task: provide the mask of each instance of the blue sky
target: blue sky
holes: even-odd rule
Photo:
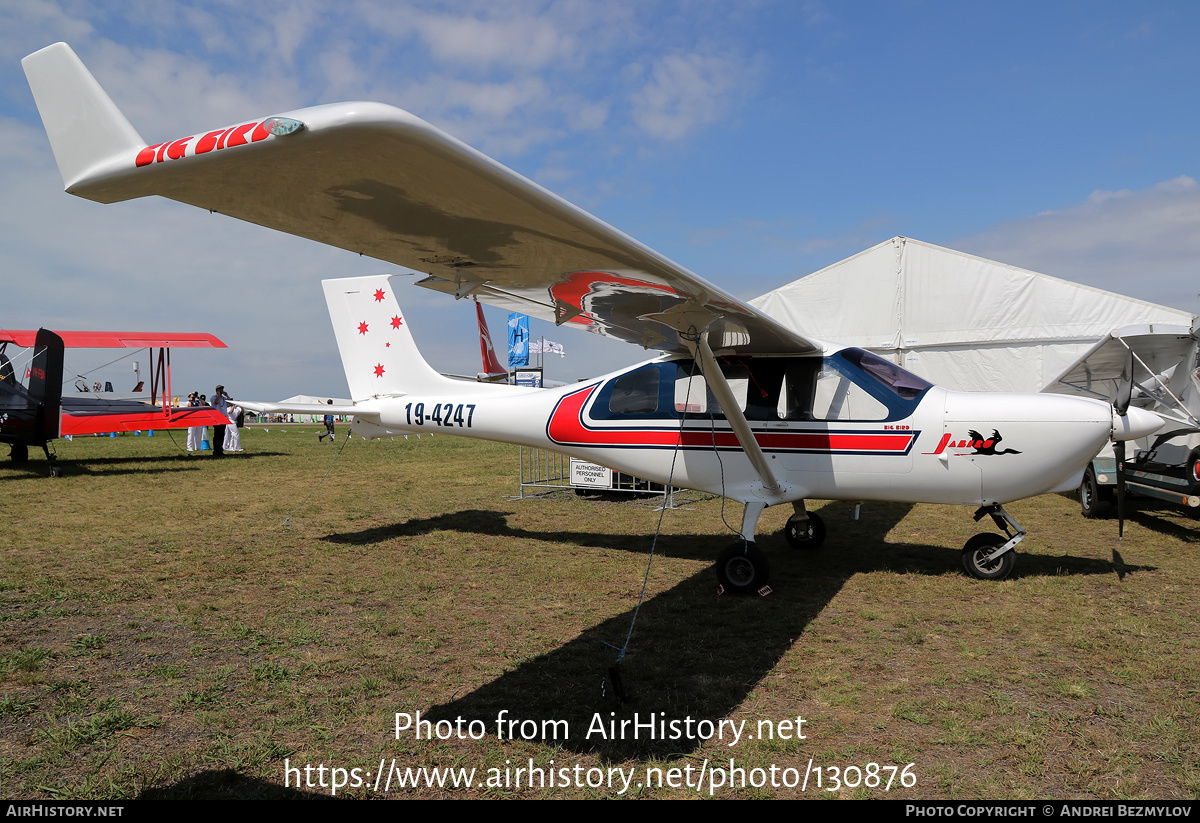
[[[4,285],[0,324],[12,328],[142,328],[214,332],[232,346],[225,352],[185,352],[176,359],[176,381],[204,390],[222,381],[235,396],[274,399],[298,393],[344,395],[346,390],[318,281],[400,269],[159,199],[103,206],[65,195],[18,61],[55,40],[70,43],[149,143],[291,109],[342,100],[378,100],[410,110],[741,297],[748,299],[899,234],[1199,313],[1200,209],[1200,108],[1197,104],[1199,6],[1184,3],[544,2],[154,3],[0,2],[0,256]],[[427,359],[446,372],[478,370],[472,306],[413,287],[400,295]],[[570,381],[645,358],[640,349],[534,324],[567,347],[568,358],[548,363],[551,377]],[[80,372],[113,356],[79,352],[67,361]],[[487,310],[494,333],[503,331],[503,313]],[[130,369],[123,363],[108,370],[119,384]]]

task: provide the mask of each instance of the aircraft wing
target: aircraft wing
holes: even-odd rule
[[[62,435],[78,436],[114,432],[126,432],[150,430],[179,429],[191,427],[226,425],[230,420],[217,409],[208,406],[172,408],[168,417],[162,407],[134,400],[113,400],[94,398],[78,398],[67,396],[62,401],[60,431]]]
[[[329,414],[336,415],[357,415],[370,414],[366,408],[350,405],[334,405],[313,403],[265,402],[234,400],[236,404],[242,406],[245,410],[265,414],[289,413],[321,416]]]
[[[1068,394],[1111,400],[1128,367],[1132,352],[1134,365],[1132,380],[1141,390],[1142,399],[1152,398],[1166,406],[1174,405],[1165,390],[1176,367],[1183,363],[1187,369],[1187,360],[1197,340],[1187,326],[1160,324],[1137,324],[1116,329],[1099,341],[1061,374],[1044,387],[1044,392]],[[1138,401],[1138,392],[1133,399]]]
[[[688,352],[680,336],[706,332],[712,349],[759,353],[819,351],[823,348],[593,216],[407,112],[383,104],[355,102],[307,108],[147,145],[67,45],[59,42],[25,58],[23,64],[68,192],[103,203],[157,195],[428,273],[420,285],[655,349]]]
[[[212,334],[204,333],[92,331],[56,331],[65,348],[225,348],[225,344]],[[0,343],[9,342],[24,348],[34,346],[37,330],[16,330],[0,329]]]

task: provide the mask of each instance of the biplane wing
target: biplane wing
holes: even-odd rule
[[[225,344],[212,334],[199,333],[122,331],[58,331],[58,335],[63,343],[64,348],[227,348]],[[0,343],[10,343],[27,348],[35,345],[37,331],[0,329]]]
[[[68,46],[59,42],[24,58],[23,63],[68,193],[104,203],[157,195],[428,273],[420,285],[655,349],[686,354],[685,336],[706,332],[712,348],[743,353],[813,353],[823,348],[591,215],[409,113],[387,105],[361,102],[326,105],[286,112],[164,142],[146,144]]]

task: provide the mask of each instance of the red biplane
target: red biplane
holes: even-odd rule
[[[175,407],[172,403],[170,376],[170,348],[226,348],[224,343],[211,334],[95,331],[0,330],[0,442],[11,443],[11,457],[15,463],[27,461],[29,446],[41,447],[46,454],[52,477],[61,473],[48,443],[61,436],[222,425],[229,423],[225,415],[211,406]],[[129,398],[63,396],[64,350],[68,348],[148,348],[151,367],[150,402]],[[33,349],[26,386],[18,380],[6,351],[9,344]]]

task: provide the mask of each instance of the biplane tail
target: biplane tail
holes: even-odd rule
[[[418,349],[394,294],[390,277],[386,275],[372,276],[322,281],[327,305],[352,398],[356,401],[377,397],[436,392],[461,387],[462,383],[442,376],[425,361]]]
[[[39,329],[36,337],[34,355],[31,362],[28,389],[32,398],[37,404],[37,421],[35,425],[36,438],[48,440],[58,438],[60,431],[64,361],[64,342],[60,336],[48,329]]]
[[[37,333],[33,357],[29,367],[29,381],[27,389],[16,378],[11,363],[6,356],[0,354],[0,410],[3,414],[0,424],[0,441],[41,446],[59,436],[61,423],[61,396],[64,356],[64,344],[59,335],[41,328]],[[21,453],[25,454],[26,445],[21,445]]]
[[[130,160],[134,153],[147,144],[69,46],[61,41],[24,57],[22,64],[41,116],[66,190],[70,191],[79,180],[103,176],[108,166]]]

